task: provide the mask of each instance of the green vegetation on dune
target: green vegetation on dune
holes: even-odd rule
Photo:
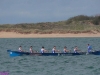
[[[64,33],[62,34],[69,33],[77,33],[75,34],[80,33],[95,33],[100,32],[100,16],[96,16],[92,17],[94,16],[88,17],[90,16],[78,15],[80,16],[76,16],[69,19],[65,21],[53,22],[49,22],[35,23],[28,23],[14,24],[13,25],[11,24],[12,25],[8,24],[0,25],[0,31],[10,32],[14,32],[18,33],[27,34],[33,33],[40,34],[44,34],[59,33]]]

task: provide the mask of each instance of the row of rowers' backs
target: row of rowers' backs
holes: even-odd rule
[[[41,51],[39,52],[43,53],[50,52],[47,50],[42,46]],[[55,45],[52,50],[52,53],[60,52],[60,50],[57,50]],[[30,53],[36,53],[38,51],[33,50],[32,46],[30,46],[30,50],[29,48]],[[70,52],[71,51],[66,49],[68,48],[65,46],[63,50],[64,53]],[[22,50],[22,45],[21,47],[20,45],[18,50],[21,52],[24,52],[24,50]]]
[[[83,51],[79,50],[77,46],[75,46],[74,51],[74,53],[82,52]],[[60,50],[57,50],[55,45],[52,50],[52,53],[60,52]],[[31,54],[32,53],[36,53],[38,51],[33,50],[31,45],[29,50]],[[41,49],[41,53],[50,52],[44,48],[43,46]],[[64,53],[70,52],[70,50],[68,50],[66,46],[65,46],[63,50]],[[88,44],[88,53],[92,51],[92,47]],[[19,50],[21,52],[23,52],[22,47],[20,45]]]

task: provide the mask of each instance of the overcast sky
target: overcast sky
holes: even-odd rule
[[[46,22],[54,22],[66,20],[71,17],[73,17],[79,15],[85,15],[90,16],[98,14],[100,14],[100,0],[0,0],[0,24],[8,24],[6,23],[10,24],[23,23],[29,23]]]

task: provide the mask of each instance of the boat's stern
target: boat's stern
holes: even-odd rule
[[[17,51],[7,50],[7,51],[9,54],[9,56],[13,57],[17,56],[21,56],[23,54]]]

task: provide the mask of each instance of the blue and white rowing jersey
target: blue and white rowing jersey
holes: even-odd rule
[[[32,48],[30,48],[30,53],[33,53]]]
[[[67,53],[65,48],[63,51],[63,53]]]
[[[22,50],[19,46],[19,50],[18,48],[19,52],[22,52]]]
[[[75,47],[74,52],[75,53],[77,53],[77,49]]]
[[[88,51],[89,53],[92,49],[92,47],[90,46],[88,46]]]
[[[63,53],[66,53],[64,50]]]
[[[41,52],[42,53],[44,53],[44,49],[42,47]]]
[[[53,53],[55,53],[55,49],[53,47],[52,52]]]

